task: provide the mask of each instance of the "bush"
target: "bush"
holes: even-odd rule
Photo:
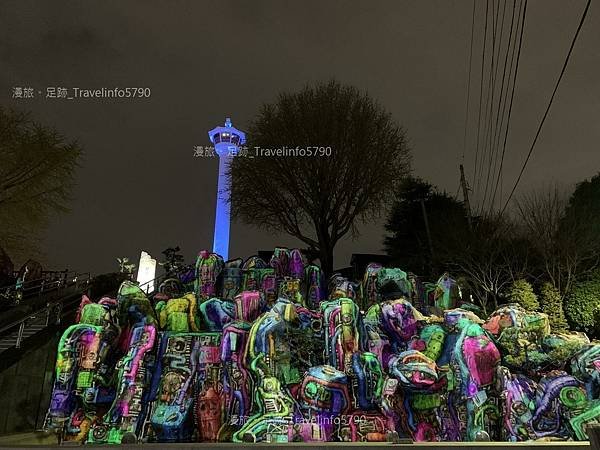
[[[536,296],[530,283],[523,279],[521,279],[514,282],[511,286],[508,293],[508,297],[511,303],[516,303],[520,305],[528,311],[537,311],[540,307]]]
[[[576,283],[572,289],[565,303],[565,311],[572,329],[585,332],[593,336],[598,334],[598,321],[600,313],[600,273],[595,277],[587,281]]]
[[[568,324],[566,320],[560,293],[551,283],[547,282],[542,285],[540,292],[541,296],[540,297],[541,310],[548,315],[550,325],[552,332],[557,333],[567,331],[568,327]]]

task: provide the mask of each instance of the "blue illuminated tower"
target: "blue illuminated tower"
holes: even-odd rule
[[[219,170],[214,233],[213,252],[219,254],[226,260],[228,259],[229,238],[230,230],[230,205],[231,181],[227,175],[227,170],[230,160],[234,157],[239,154],[239,147],[245,143],[245,133],[233,127],[230,118],[227,118],[224,126],[220,126],[213,129],[208,133],[211,142],[212,142],[219,157]]]

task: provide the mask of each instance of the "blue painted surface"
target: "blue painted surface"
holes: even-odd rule
[[[230,238],[230,199],[231,185],[229,177],[227,175],[227,168],[232,158],[239,153],[239,147],[246,142],[245,133],[233,127],[231,120],[227,118],[224,126],[220,126],[213,129],[208,133],[210,140],[214,145],[216,153],[219,155],[219,169],[214,231],[213,252],[222,256],[224,260],[228,259],[229,244]]]

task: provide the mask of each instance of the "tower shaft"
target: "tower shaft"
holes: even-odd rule
[[[225,122],[224,126],[219,126],[208,132],[211,143],[214,144],[215,151],[219,157],[219,166],[217,192],[215,215],[215,222],[213,246],[213,252],[223,257],[224,261],[228,259],[229,243],[230,237],[231,181],[228,175],[229,165],[233,157],[239,154],[239,147],[244,144],[246,140],[244,132],[233,127],[231,121],[228,117]]]
[[[227,175],[227,170],[231,157],[223,155],[219,157],[219,165],[218,182],[216,206],[215,225],[214,231],[213,252],[219,254],[226,260],[228,259],[229,240],[230,230],[230,192],[231,186],[229,178]]]

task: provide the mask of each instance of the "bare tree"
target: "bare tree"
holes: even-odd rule
[[[584,224],[579,221],[565,221],[565,212],[568,204],[569,194],[555,184],[531,192],[520,197],[516,203],[520,219],[526,231],[529,240],[539,255],[541,272],[559,291],[563,298],[570,289],[574,281],[582,274],[582,270],[589,267],[589,260],[595,256],[590,250],[590,236],[583,228]]]
[[[520,235],[515,224],[506,217],[497,216],[474,217],[472,231],[467,234],[449,229],[444,249],[445,265],[453,272],[461,275],[467,289],[474,297],[475,302],[481,306],[487,315],[497,308],[507,288],[512,282],[529,274],[529,248]]]
[[[252,122],[248,133],[251,158],[234,158],[229,171],[232,181],[232,213],[246,222],[270,230],[282,231],[299,239],[319,254],[322,267],[327,274],[333,270],[333,251],[338,241],[348,233],[357,234],[357,226],[360,222],[371,221],[382,214],[391,202],[395,186],[409,171],[409,152],[403,131],[377,102],[355,88],[332,81],[303,89],[295,93],[281,93],[275,103],[263,105],[256,119]],[[279,156],[264,157],[263,149],[282,149]],[[284,150],[297,148],[305,151],[285,155]]]

